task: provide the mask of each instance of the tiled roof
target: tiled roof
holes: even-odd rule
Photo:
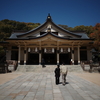
[[[73,36],[76,36],[74,37],[61,37],[53,33],[49,33],[50,34],[58,38],[68,39],[89,39],[89,38],[85,32],[73,32],[66,30],[63,28],[55,24],[52,20],[50,15],[48,15],[47,18],[46,22],[38,27],[27,32],[21,32],[23,31],[19,32],[15,32],[8,38],[12,40],[12,39],[34,39],[42,37],[48,34],[48,33],[46,33],[37,37],[26,37],[24,35],[27,35],[31,33],[31,32],[35,32],[36,31],[44,26],[49,22],[55,27],[62,31],[63,32]],[[23,38],[22,36],[23,36],[25,37]],[[76,37],[77,38],[75,38],[75,37]]]
[[[71,32],[67,30],[66,30],[63,28],[55,24],[52,20],[50,14],[48,17],[47,15],[47,19],[46,22],[42,24],[38,27],[27,32],[26,32],[23,34],[18,35],[18,37],[20,37],[24,35],[30,34],[30,33],[35,31],[41,28],[47,24],[49,22],[51,22],[54,26],[63,31],[76,36],[80,37],[80,35],[74,34],[72,33],[74,32]]]
[[[88,38],[84,38],[87,37],[86,34],[83,33],[82,36],[82,38],[75,38],[65,37],[61,37],[53,33],[49,32],[50,33],[45,33],[37,37],[28,37],[22,38],[24,37],[17,38],[16,34],[17,35],[21,33],[16,33],[12,34],[12,36],[8,39],[11,40],[24,40],[37,39],[45,36],[49,34],[50,34],[55,37],[68,40],[92,40]],[[79,33],[78,32],[78,34],[79,34]],[[11,38],[12,37],[14,38]]]

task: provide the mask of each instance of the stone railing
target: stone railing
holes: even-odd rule
[[[98,70],[96,71],[100,72],[100,62],[96,63],[95,63],[91,60],[89,61],[81,61],[81,66],[84,71],[86,71],[86,69],[88,69],[89,72],[92,72]],[[87,68],[86,68],[86,67],[87,67]]]
[[[8,68],[8,71],[15,71],[17,69],[18,63],[17,61],[13,60],[6,60]]]

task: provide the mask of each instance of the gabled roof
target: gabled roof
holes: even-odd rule
[[[67,39],[72,39],[70,40],[74,39],[72,40],[76,39],[81,40],[79,39],[84,40],[84,39],[89,40],[87,39],[91,40],[87,35],[85,32],[73,32],[66,30],[61,27],[57,25],[53,22],[51,17],[50,14],[47,16],[46,22],[38,27],[27,32],[21,32],[23,31],[19,32],[14,32],[9,38],[9,40],[15,40],[13,39],[20,40],[22,39],[23,40],[27,39],[25,40],[30,39],[35,39],[43,37],[47,35],[48,34],[52,34],[50,35],[54,36],[58,38]],[[50,23],[52,25],[54,25],[52,26],[56,28],[57,29],[62,31],[60,32],[63,32],[72,36],[74,37],[68,37],[70,38],[66,37],[62,37],[55,34],[51,32],[47,32],[42,35],[41,35],[37,37],[27,37],[31,35],[31,33],[33,33],[39,30],[48,24]]]
[[[70,38],[66,37],[61,37],[51,32],[47,32],[49,33],[45,33],[37,37],[28,37],[22,38],[24,37],[18,38],[10,38],[7,40],[27,40],[38,39],[44,37],[48,35],[50,35],[57,38],[67,40],[92,40],[94,39],[84,38],[72,38],[68,37]]]
[[[47,16],[46,22],[42,24],[38,27],[29,31],[24,33],[24,34],[17,35],[17,37],[21,37],[25,35],[27,35],[40,29],[48,23],[50,23],[56,27],[56,28],[60,29],[60,30],[73,35],[79,37],[81,37],[81,35],[74,34],[74,33],[64,29],[64,28],[61,27],[57,25],[53,22],[51,17],[50,14]]]

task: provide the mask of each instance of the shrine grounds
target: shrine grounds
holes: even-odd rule
[[[100,75],[99,73],[95,73],[83,72],[81,73],[69,72],[66,79],[67,79],[66,85],[64,87],[61,82],[61,77],[60,80],[60,84],[58,85],[55,84],[54,68],[52,67],[49,71],[48,67],[44,68],[43,67],[42,71],[30,72],[14,72],[10,73],[0,74],[0,100],[100,100]]]

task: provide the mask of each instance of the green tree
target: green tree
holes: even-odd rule
[[[89,26],[79,25],[81,26],[77,26],[73,28],[73,31],[84,31],[89,35],[92,31],[93,33],[93,26]]]
[[[21,30],[28,31],[37,27],[41,24],[39,23],[28,23],[15,21],[6,19],[2,20],[0,22],[0,41],[1,41],[5,40],[3,39],[9,37],[14,30]]]

